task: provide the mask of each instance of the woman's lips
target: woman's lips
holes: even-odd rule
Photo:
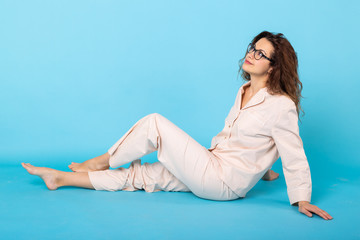
[[[245,60],[245,63],[253,65],[247,60]]]

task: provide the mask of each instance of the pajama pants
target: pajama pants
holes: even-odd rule
[[[157,113],[152,113],[142,118],[131,127],[108,151],[110,155],[109,162],[110,167],[116,169],[88,172],[91,183],[96,190],[119,191],[117,190],[134,191],[143,189],[147,192],[168,191],[172,191],[191,192],[198,197],[206,199],[223,201],[232,200],[239,198],[218,176],[221,169],[215,156],[211,152],[196,141],[166,118]],[[141,156],[157,151],[158,162],[141,164]],[[119,167],[125,164],[132,162],[128,168]]]

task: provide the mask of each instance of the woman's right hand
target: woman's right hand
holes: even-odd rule
[[[312,217],[312,212],[316,214],[326,220],[331,220],[334,218],[328,214],[328,213],[314,205],[313,205],[306,201],[299,201],[298,204],[299,208],[299,212],[300,212],[308,216],[308,217]]]
[[[269,181],[271,181],[277,179],[279,176],[279,174],[270,169],[264,174],[264,177],[263,175],[262,180]]]

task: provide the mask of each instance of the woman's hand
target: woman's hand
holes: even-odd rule
[[[318,215],[326,220],[330,220],[333,219],[328,213],[314,205],[313,205],[306,201],[299,201],[298,204],[299,208],[299,212],[303,213],[309,217],[312,217],[312,212]]]
[[[273,170],[269,169],[264,175],[262,178],[262,180],[268,181],[272,181],[278,178],[279,177],[279,173],[274,172]]]

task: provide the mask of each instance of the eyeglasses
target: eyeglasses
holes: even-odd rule
[[[248,46],[247,51],[247,53],[250,53],[254,51],[254,57],[256,60],[260,60],[263,57],[271,62],[274,62],[274,60],[270,58],[269,58],[266,56],[265,55],[262,51],[263,50],[259,50],[255,49],[255,48],[252,44],[251,42]]]

